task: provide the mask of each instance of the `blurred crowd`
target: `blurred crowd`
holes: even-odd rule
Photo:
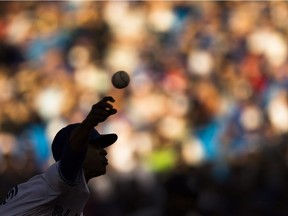
[[[117,143],[109,148],[109,166],[107,174],[90,182],[92,195],[87,205],[85,216],[116,216],[244,216],[255,215],[280,216],[288,214],[287,136],[288,126],[288,45],[288,4],[284,1],[241,2],[237,1],[58,1],[0,2],[0,199],[13,186],[45,170],[53,161],[50,149],[51,142],[57,131],[68,123],[81,122],[90,110],[91,106],[106,94],[115,97],[118,113],[98,128],[101,133],[116,132],[119,137]],[[110,81],[112,74],[119,70],[126,70],[132,78],[129,87],[121,90],[113,88]]]

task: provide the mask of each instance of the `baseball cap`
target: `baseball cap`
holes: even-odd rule
[[[80,125],[80,123],[76,123],[74,124],[70,124],[58,131],[53,140],[51,145],[53,157],[54,157],[55,161],[58,161],[61,157],[61,155],[65,145],[67,144],[71,133],[76,127]],[[95,141],[95,145],[99,145],[100,147],[105,148],[115,143],[118,138],[119,137],[115,134],[100,134],[95,128],[91,131],[89,140]]]

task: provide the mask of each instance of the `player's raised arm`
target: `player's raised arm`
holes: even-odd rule
[[[93,105],[91,110],[85,119],[73,129],[69,137],[68,142],[67,141],[63,150],[60,161],[60,167],[59,172],[63,179],[69,184],[73,184],[78,176],[80,169],[81,171],[83,161],[87,152],[89,142],[89,138],[94,129],[99,123],[103,122],[110,116],[116,113],[117,111],[112,104],[115,101],[113,97],[109,96],[105,97],[97,103]]]
[[[109,96],[106,96],[101,100],[97,103],[93,105],[91,110],[87,116],[83,121],[78,127],[74,129],[70,136],[69,142],[73,151],[79,152],[84,151],[87,149],[88,141],[91,130],[100,123],[105,121],[108,117],[116,113],[118,111],[113,107],[112,103],[115,101],[113,97]]]

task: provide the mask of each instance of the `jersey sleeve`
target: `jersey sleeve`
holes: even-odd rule
[[[51,165],[43,175],[44,175],[44,178],[47,183],[52,189],[57,190],[66,185],[65,181],[62,178],[59,172],[59,161]]]
[[[72,182],[71,182],[64,177],[60,170],[60,160],[49,167],[47,171],[43,174],[45,180],[51,189],[51,191],[56,191],[60,193],[64,192],[65,190],[69,190],[70,187],[76,185],[80,184],[83,180],[83,171],[81,170],[79,171],[77,176],[75,180]]]

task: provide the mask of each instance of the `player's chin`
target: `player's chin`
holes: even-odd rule
[[[96,172],[95,170],[95,175],[98,176],[106,174],[106,166],[104,166],[98,169],[97,170]]]

